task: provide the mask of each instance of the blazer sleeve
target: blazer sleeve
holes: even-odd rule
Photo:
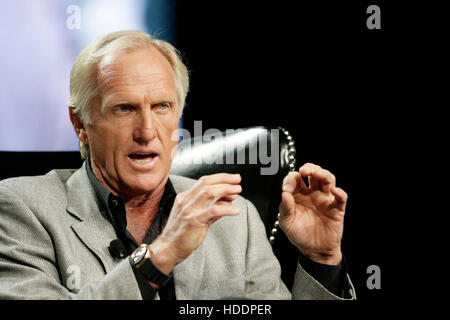
[[[142,299],[131,265],[127,259],[118,264],[115,268],[98,281],[84,285],[78,292],[72,292],[61,283],[57,259],[50,234],[29,207],[23,200],[4,186],[0,185],[0,299]]]
[[[267,299],[326,300],[343,299],[330,292],[304,270],[298,262],[292,292],[289,291],[281,280],[281,268],[279,263],[266,236],[265,228],[255,207],[251,202],[247,201],[248,215],[248,237],[246,275],[246,297],[252,299]],[[346,277],[347,281],[345,286],[346,290],[343,296],[351,299],[355,299],[354,288],[347,273]]]

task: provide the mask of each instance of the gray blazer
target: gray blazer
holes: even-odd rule
[[[101,208],[84,166],[77,170],[54,170],[43,176],[12,178],[0,182],[0,299],[142,299],[138,285],[128,259],[121,260],[113,259],[108,250],[109,243],[116,238],[115,232]],[[280,279],[280,266],[266,237],[264,226],[255,207],[241,196],[235,202],[241,209],[241,215],[221,218],[211,226],[203,243],[184,261],[175,267],[173,274],[177,299],[217,299],[229,297],[243,297],[255,299],[338,299],[312,278],[298,264],[292,295]],[[177,193],[187,190],[196,181],[178,176],[171,176],[171,180]],[[353,288],[350,282],[350,294],[355,297]]]

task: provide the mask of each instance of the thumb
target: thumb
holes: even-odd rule
[[[286,219],[293,218],[293,217],[295,213],[295,200],[293,194],[289,192],[282,192],[281,198],[281,202],[279,208],[280,214],[280,218]]]

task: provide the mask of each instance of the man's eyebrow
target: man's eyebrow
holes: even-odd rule
[[[134,97],[130,96],[123,95],[119,94],[112,94],[106,96],[102,103],[103,106],[124,104],[131,103],[134,99]]]
[[[118,97],[113,95],[112,97],[108,97],[102,101],[100,108],[101,113],[103,113],[113,108],[114,106],[127,104],[131,104],[131,99],[125,99],[122,97]]]
[[[153,104],[153,105],[165,103],[173,104],[176,103],[176,99],[175,99],[168,97],[164,97],[158,100],[154,103]]]
[[[133,102],[133,97],[129,97],[129,98],[117,95],[113,95],[109,97],[107,97],[102,101],[101,105],[101,109],[102,111],[106,111],[111,108],[118,105],[133,105],[137,104]],[[155,105],[164,103],[168,103],[174,106],[175,106],[176,102],[176,97],[164,96],[157,100],[152,103],[152,105]]]
[[[120,105],[128,104],[132,104],[133,103],[129,101],[131,100],[122,99],[116,100],[112,100],[111,98],[111,100],[104,104],[104,106],[109,107]]]

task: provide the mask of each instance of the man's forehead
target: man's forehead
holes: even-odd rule
[[[99,78],[98,86],[101,92],[113,90],[120,88],[124,90],[128,87],[130,88],[138,86],[150,86],[155,89],[170,89],[171,79],[166,77],[160,73],[156,72],[144,74],[138,74],[117,72],[113,70],[112,71],[103,73]]]
[[[175,84],[175,77],[172,68],[166,58],[155,49],[143,49],[141,50],[122,54],[113,59],[108,63],[102,65],[99,70],[98,75],[98,86],[101,92],[108,91],[117,87],[122,87],[144,85],[150,85],[156,89],[171,89]]]

